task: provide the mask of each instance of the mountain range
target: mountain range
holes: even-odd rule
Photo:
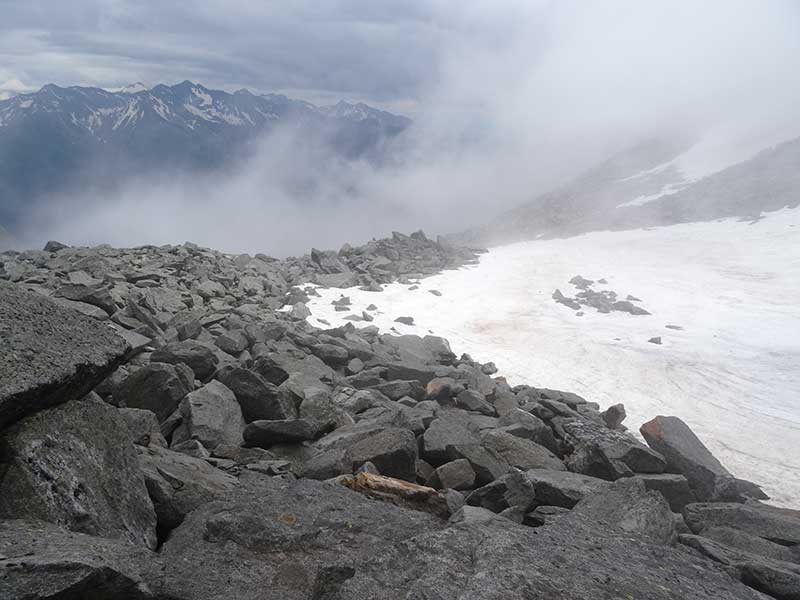
[[[678,140],[652,139],[625,150],[566,183],[467,231],[449,236],[454,242],[475,245],[492,245],[543,238],[568,237],[592,231],[629,229],[734,217],[757,219],[763,212],[800,205],[800,137],[775,144],[769,144],[749,154],[747,148],[722,147],[699,140]]]
[[[115,91],[89,87],[45,85],[38,92],[18,94],[0,102],[0,222],[10,226],[26,204],[43,195],[87,185],[97,186],[105,180],[117,181],[130,174],[172,168],[207,170],[229,164],[251,152],[264,135],[284,125],[345,159],[379,160],[384,141],[398,135],[410,125],[410,119],[379,110],[361,103],[351,104],[343,101],[331,106],[321,106],[275,94],[255,94],[245,89],[231,93],[210,89],[189,80],[175,85],[160,85],[150,88],[138,83]]]

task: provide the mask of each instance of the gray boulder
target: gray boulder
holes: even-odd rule
[[[312,440],[317,437],[318,429],[315,422],[305,419],[295,419],[291,420],[260,420],[251,422],[245,427],[243,435],[246,446],[266,448],[282,443],[297,443]]]
[[[41,295],[26,291],[18,286],[0,281],[0,429],[45,408],[85,396],[120,364],[128,350],[127,344],[109,328],[95,320],[68,309],[61,308]]]
[[[793,599],[800,598],[800,565],[768,558],[730,547],[703,537],[685,534],[680,536],[681,543],[692,548],[701,554],[723,565],[728,572],[732,574],[745,584],[778,599]]]
[[[474,471],[468,460],[464,459],[457,459],[441,466],[435,469],[428,481],[428,485],[436,489],[444,489],[467,490],[474,488],[476,476]]]
[[[687,505],[683,511],[684,520],[694,534],[702,534],[707,528],[725,526],[786,546],[800,546],[800,511],[781,509],[759,504],[719,503],[696,503]]]
[[[339,368],[347,363],[349,355],[347,350],[337,345],[324,343],[319,343],[311,346],[311,352],[326,364],[334,368]]]
[[[197,378],[202,380],[212,376],[216,369],[219,359],[209,347],[192,339],[188,339],[181,341],[173,342],[153,352],[150,361],[174,364],[183,363],[189,366]]]
[[[544,469],[534,469],[526,471],[525,476],[533,485],[536,501],[540,504],[561,507],[571,509],[585,497],[599,490],[608,485],[606,481],[580,474],[564,471],[556,471]]]
[[[531,440],[549,449],[551,452],[556,453],[558,449],[551,428],[543,421],[531,413],[517,408],[511,408],[503,414],[498,421],[498,426],[504,428],[508,433]]]
[[[366,462],[371,462],[379,470],[380,474],[413,482],[416,476],[417,444],[414,434],[406,429],[390,428],[359,440],[348,448],[348,455],[354,470]]]
[[[254,371],[233,365],[227,365],[217,371],[215,378],[221,382],[233,392],[241,408],[244,419],[248,423],[257,420],[276,420],[291,419],[298,416],[293,397],[286,390],[270,383],[260,375]]]
[[[599,488],[577,503],[565,520],[582,521],[590,521],[606,530],[617,531],[656,543],[668,544],[673,542],[676,536],[674,519],[667,503],[660,493],[647,491],[642,481],[629,478],[620,480]]]
[[[110,316],[118,309],[108,287],[100,285],[72,284],[66,284],[55,290],[55,296],[96,306],[104,311]]]
[[[157,516],[159,529],[163,532],[177,527],[188,513],[203,504],[217,498],[234,489],[239,484],[237,479],[212,466],[205,460],[194,458],[184,454],[157,447],[138,448],[138,458],[148,492],[152,501]]]
[[[482,435],[482,445],[502,458],[508,465],[522,470],[537,469],[566,470],[564,463],[546,448],[532,441],[515,436],[499,430],[489,430]]]
[[[99,400],[87,399],[68,403],[29,417],[6,430],[0,440],[0,462],[3,466],[0,482],[0,518],[41,520],[53,523],[71,530],[104,537],[119,538],[150,548],[156,547],[155,515],[139,467],[133,442],[125,423],[115,408]]]
[[[490,483],[506,474],[510,469],[509,465],[496,453],[478,444],[449,444],[446,448],[446,452],[448,459],[454,461],[462,458],[467,460],[475,473],[476,485],[482,486]]]
[[[477,412],[489,416],[494,416],[497,414],[495,408],[485,399],[484,395],[474,390],[466,389],[456,396],[456,403],[458,407],[465,410]]]
[[[424,388],[418,380],[393,380],[374,386],[375,389],[389,398],[396,401],[407,396],[419,401],[424,399],[426,392]]]
[[[421,449],[421,457],[436,467],[449,461],[448,446],[466,446],[479,444],[478,435],[463,424],[453,419],[440,417],[435,419],[422,436]]]
[[[115,598],[129,600],[157,600],[142,577],[155,567],[155,555],[141,547],[117,540],[75,533],[47,523],[21,520],[0,520],[0,598],[8,600],[59,599],[68,600],[98,600]]]
[[[637,473],[660,473],[664,471],[666,462],[659,453],[649,448],[628,434],[608,429],[602,425],[582,419],[574,419],[563,422],[561,427],[566,441],[574,450],[567,460],[568,467],[572,471],[609,480],[614,480]]]
[[[242,441],[242,430],[244,423],[240,407],[233,392],[219,381],[214,380],[184,397],[179,407],[182,420],[172,437],[172,444],[176,445],[188,440],[197,440],[207,449],[212,450],[220,445],[239,445]]]
[[[391,580],[379,595],[351,594],[340,591],[348,578],[391,548],[400,547],[414,536],[434,532],[445,526],[444,521],[431,515],[367,498],[342,486],[307,480],[292,482],[243,474],[240,489],[223,500],[205,504],[189,514],[181,526],[174,530],[159,554],[165,567],[154,579],[153,586],[162,596],[197,600],[226,599],[248,600],[279,599],[294,600],[348,598],[396,598],[396,587]]]
[[[176,365],[156,362],[151,363],[131,373],[124,379],[115,385],[112,392],[114,404],[118,406],[142,409],[147,409],[155,414],[159,422],[165,421],[177,408],[184,397],[194,389],[193,385],[194,379],[193,372],[184,365],[180,364]]]
[[[672,511],[676,513],[680,513],[686,505],[696,502],[696,498],[694,493],[690,487],[687,479],[683,475],[668,473],[654,474],[636,475],[634,478],[642,481],[648,490],[657,491],[663,495],[669,504]]]
[[[665,457],[668,471],[680,473],[686,476],[699,501],[716,500],[721,488],[727,487],[733,476],[723,466],[683,421],[676,417],[658,416],[640,427],[640,431],[649,446]]]
[[[165,448],[169,445],[160,430],[160,426],[155,414],[149,410],[133,408],[119,408],[118,412],[127,427],[134,444],[141,446],[147,446],[151,445]]]
[[[216,338],[215,343],[218,348],[230,355],[237,356],[249,347],[249,341],[244,331],[240,329],[234,329],[232,330],[223,332]]]

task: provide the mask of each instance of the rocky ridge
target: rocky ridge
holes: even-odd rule
[[[306,302],[314,284],[380,290],[383,283],[416,279],[476,261],[476,253],[429,240],[419,232],[279,261],[260,255],[228,255],[191,245],[127,249],[70,247],[51,242],[45,250],[0,255],[0,379],[0,598],[294,599],[377,598],[499,599],[616,597],[659,599],[800,598],[800,513],[768,506],[759,487],[731,475],[679,418],[659,416],[642,426],[643,443],[624,429],[624,406],[601,407],[572,393],[507,384],[494,365],[455,355],[442,337],[380,334],[374,326],[319,329],[308,324]]]

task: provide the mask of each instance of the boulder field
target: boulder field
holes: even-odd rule
[[[678,416],[657,416],[641,427],[641,439],[626,431],[622,403],[607,409],[569,392],[508,384],[493,365],[454,354],[446,340],[433,336],[381,334],[365,313],[341,328],[319,329],[308,323],[305,303],[318,286],[359,287],[380,293],[382,283],[415,281],[429,274],[475,262],[479,251],[454,247],[418,232],[288,259],[226,254],[192,245],[132,248],[73,248],[52,242],[42,251],[0,253],[0,599],[324,600],[723,599],[800,599],[800,512],[770,506],[759,486],[731,475]]]

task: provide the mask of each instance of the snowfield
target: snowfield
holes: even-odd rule
[[[340,326],[349,312],[336,312],[330,301],[349,295],[355,315],[374,302],[374,323],[384,332],[435,334],[448,338],[455,353],[467,353],[480,362],[494,361],[511,385],[525,384],[574,391],[604,407],[623,401],[629,414],[625,424],[638,435],[638,425],[660,413],[684,418],[717,457],[737,476],[762,484],[777,505],[800,507],[800,210],[774,212],[754,224],[732,220],[631,231],[593,233],[567,239],[528,242],[493,248],[477,265],[423,279],[413,292],[408,285],[392,284],[379,293],[348,289],[319,289],[320,297],[311,299],[309,323],[323,327],[318,318]],[[556,287],[569,297],[577,291],[567,280],[578,274],[593,280],[605,278],[609,284],[593,286],[640,298],[651,316],[635,316],[618,312],[603,315],[587,307],[583,317],[550,298]],[[409,327],[393,321],[398,316],[412,316],[417,324]],[[662,336],[663,346],[647,342],[653,336]],[[683,330],[666,329],[667,324],[681,326]]]

